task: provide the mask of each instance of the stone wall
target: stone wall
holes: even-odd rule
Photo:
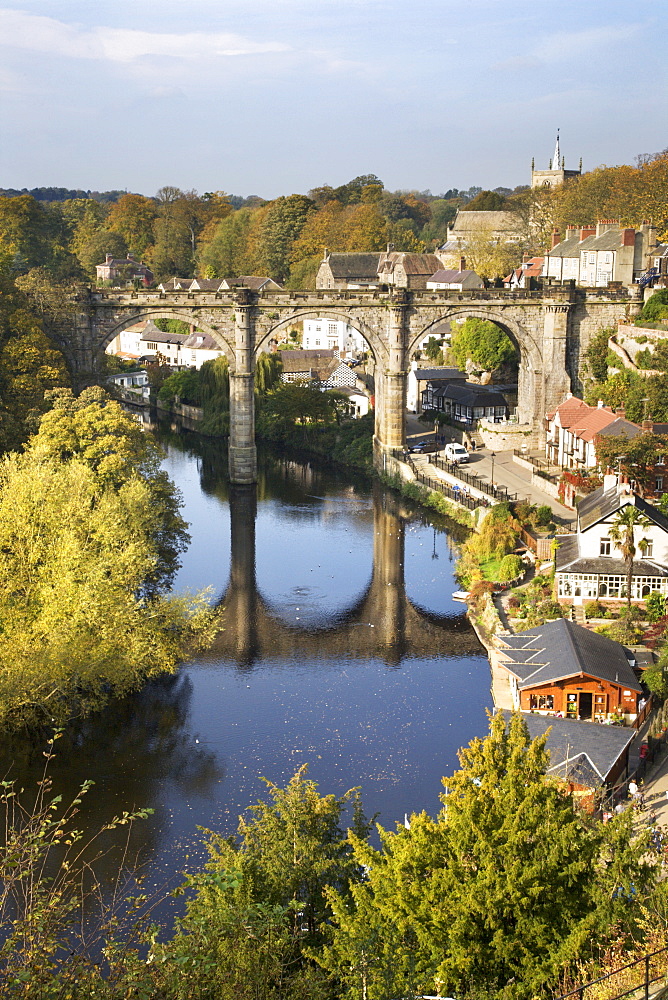
[[[477,434],[482,440],[485,447],[495,451],[521,449],[523,444],[529,449],[541,447],[541,436],[539,428],[530,425],[506,422],[497,424],[488,422],[480,419],[477,426]]]

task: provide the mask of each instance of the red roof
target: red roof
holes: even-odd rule
[[[597,433],[616,419],[616,414],[607,408],[589,406],[575,397],[571,397],[559,405],[556,411],[548,415],[548,419],[553,419],[558,412],[561,426],[580,439],[587,441],[593,440]]]

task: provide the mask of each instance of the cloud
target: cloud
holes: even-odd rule
[[[632,24],[602,26],[571,32],[555,32],[546,37],[533,49],[533,56],[541,62],[548,63],[562,62],[589,55],[590,65],[599,65],[602,56],[609,47],[620,42],[628,44],[630,39],[640,30],[640,26]]]
[[[98,60],[120,63],[131,63],[149,57],[165,57],[189,61],[282,52],[289,50],[289,46],[276,42],[258,42],[233,33],[210,32],[190,32],[182,34],[101,27],[86,29],[78,25],[70,25],[54,19],[25,12],[0,9],[0,46],[37,52],[43,52],[68,58]]]

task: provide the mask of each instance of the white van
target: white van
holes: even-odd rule
[[[444,453],[445,459],[449,462],[455,464],[460,464],[469,461],[469,456],[467,450],[460,444],[453,442],[451,442],[445,445]]]

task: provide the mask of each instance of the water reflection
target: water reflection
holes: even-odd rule
[[[155,815],[136,826],[131,845],[149,864],[153,883],[160,884],[202,857],[198,824],[230,834],[240,812],[263,792],[260,774],[282,785],[304,761],[325,792],[339,793],[360,784],[366,809],[388,824],[414,809],[437,810],[441,776],[455,766],[458,747],[486,729],[485,709],[489,704],[489,666],[460,606],[452,602],[451,531],[363,479],[288,457],[260,452],[257,488],[231,487],[227,479],[225,450],[218,441],[168,436],[166,468],[184,494],[192,538],[176,588],[212,586],[225,620],[212,650],[92,719],[71,729],[59,743],[53,774],[56,792],[70,798],[85,778],[96,782],[81,814],[82,825],[94,830],[125,809],[152,807]],[[18,744],[3,749],[0,776],[10,773],[26,786],[33,785],[43,766],[42,748]],[[104,862],[103,874],[113,879],[124,839],[108,835],[117,853]]]
[[[404,574],[405,521],[408,514],[392,495],[375,488],[372,501],[373,560],[368,582],[363,591],[352,597],[349,604],[333,613],[326,602],[309,602],[308,588],[299,588],[295,596],[299,603],[290,622],[284,617],[287,610],[261,595],[256,578],[256,534],[257,500],[255,487],[231,486],[229,490],[231,549],[230,581],[221,600],[223,630],[217,638],[210,656],[234,659],[240,667],[249,667],[255,662],[303,655],[320,664],[332,658],[340,661],[354,651],[355,658],[382,658],[387,664],[398,665],[405,657],[438,656],[449,657],[479,652],[480,646],[461,610],[451,614],[429,612],[407,598]]]

